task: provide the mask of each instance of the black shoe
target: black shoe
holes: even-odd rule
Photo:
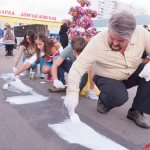
[[[103,114],[107,114],[105,113],[109,112],[109,109],[104,106],[104,104],[99,100],[101,99],[98,99],[97,106],[97,111]]]
[[[81,81],[79,86],[81,87],[79,87],[81,92],[82,90],[86,84],[88,80],[88,73],[86,73],[82,76]]]
[[[140,111],[133,111],[129,110],[128,113],[127,118],[135,122],[136,124],[137,125],[143,128],[148,128],[146,129],[150,128],[150,124],[147,123],[143,114],[143,113],[138,112]]]

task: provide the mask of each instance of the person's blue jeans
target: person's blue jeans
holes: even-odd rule
[[[35,61],[31,66],[31,67],[26,70],[30,70],[30,68],[35,69],[37,68],[37,63]],[[27,58],[28,60],[28,57],[23,57],[23,61],[24,63]]]
[[[45,63],[44,58],[41,57],[40,60],[40,76],[42,74],[42,70],[44,63]]]
[[[65,85],[66,84],[64,75],[64,71],[62,67],[60,67],[62,66],[58,67],[58,74],[57,72],[58,76],[58,80],[59,80]]]
[[[73,63],[71,60],[67,59],[65,59],[63,63],[61,65],[58,70],[62,70],[60,69],[65,70],[63,71],[69,73],[69,71]],[[80,83],[79,88],[80,86],[80,91],[81,91],[87,82],[88,80],[88,73],[85,73],[82,77]]]
[[[44,64],[44,58],[41,57],[40,60],[40,76],[42,73],[42,68]],[[30,68],[35,69],[37,68],[37,63],[35,61],[28,70],[30,70]],[[23,61],[24,63],[27,58],[28,60],[28,57],[23,57]]]

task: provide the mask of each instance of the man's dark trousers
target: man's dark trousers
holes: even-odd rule
[[[150,114],[150,81],[147,82],[145,79],[139,77],[139,73],[141,72],[145,65],[144,63],[142,64],[140,64],[136,71],[128,78],[128,80],[121,81],[113,79],[103,77],[96,75],[94,77],[94,81],[97,86],[100,90],[101,92],[99,96],[100,101],[104,104],[104,106],[108,108],[109,109],[111,109],[115,107],[118,107],[124,104],[128,99],[128,94],[127,89],[132,88],[130,87],[138,86],[136,95],[134,98],[132,106],[132,109],[145,113]]]

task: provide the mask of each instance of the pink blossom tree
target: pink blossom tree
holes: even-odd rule
[[[68,31],[68,34],[70,34],[70,38],[72,39],[76,37],[78,35],[82,36],[88,39],[92,38],[96,33],[97,33],[95,28],[93,26],[94,24],[92,18],[95,18],[97,16],[97,12],[93,10],[90,8],[91,2],[88,0],[77,0],[77,2],[78,2],[80,6],[75,6],[71,7],[68,13],[71,15],[72,15],[72,20],[69,26],[70,27]]]

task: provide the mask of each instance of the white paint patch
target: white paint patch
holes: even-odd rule
[[[8,102],[12,104],[17,104],[18,105],[22,104],[26,104],[38,102],[44,101],[48,100],[48,97],[46,97],[37,93],[32,91],[33,92],[29,92],[33,95],[18,96],[9,97],[5,100]]]
[[[2,89],[7,90],[8,90],[8,83],[5,83],[2,87]]]
[[[21,92],[31,92],[33,89],[30,87],[24,84],[20,79],[16,79],[15,81],[12,81],[7,84],[11,86],[9,87],[11,87],[20,91]]]
[[[33,90],[32,88],[24,84],[19,78],[15,78],[14,80],[11,79],[13,75],[13,73],[8,73],[10,74],[2,74],[0,77],[8,82],[4,84],[2,88],[5,89],[9,90],[7,91],[12,91],[18,93],[25,92],[29,92]],[[7,85],[9,86],[6,86]]]
[[[110,150],[108,149],[115,150],[128,150],[128,149],[115,142],[108,138],[100,134],[93,129],[91,127],[80,121],[81,122],[73,122],[68,119],[61,123],[55,124],[49,124],[48,127],[52,128],[61,138],[69,142],[70,143],[74,143],[79,144],[85,147],[89,148],[93,150]]]
[[[10,86],[10,84],[9,83],[5,83],[2,87],[3,90],[7,90],[13,92],[20,93],[22,92],[14,87]]]
[[[64,100],[65,98],[65,96],[61,96],[61,99]]]
[[[39,82],[42,84],[45,84],[45,82],[43,81]]]
[[[46,97],[35,92],[34,92],[32,88],[24,84],[20,79],[16,78],[14,79],[16,80],[11,80],[11,77],[14,75],[11,73],[9,74],[2,74],[0,77],[7,81],[8,82],[4,84],[2,88],[5,90],[12,91],[18,93],[27,93],[28,91],[29,95],[17,96],[7,97],[6,101],[13,104],[27,104],[32,103],[39,102],[43,101],[48,100],[48,97]]]
[[[1,74],[0,77],[1,78],[5,80],[6,81],[7,81],[9,80],[7,79],[12,77],[14,73],[8,73],[6,74]]]

